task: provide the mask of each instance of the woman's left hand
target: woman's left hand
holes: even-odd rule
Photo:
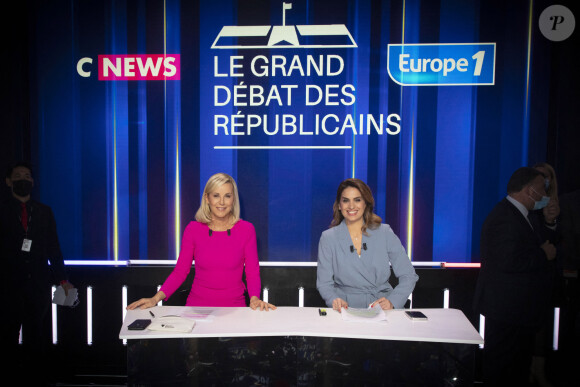
[[[394,307],[393,305],[389,300],[384,297],[381,298],[373,302],[370,306],[371,307],[373,307],[378,304],[383,310],[387,310],[394,309]]]
[[[269,308],[270,309],[274,310],[278,308],[272,304],[270,304],[261,300],[257,297],[256,296],[252,296],[250,300],[250,308],[253,310],[259,309],[260,311],[264,310],[269,311]]]

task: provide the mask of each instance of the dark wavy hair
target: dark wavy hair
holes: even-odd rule
[[[334,227],[340,224],[344,218],[340,210],[340,201],[344,190],[349,187],[358,189],[361,193],[362,197],[366,204],[365,210],[363,216],[363,221],[362,232],[366,234],[366,228],[375,229],[381,224],[382,219],[373,212],[375,203],[372,192],[366,183],[359,179],[354,178],[350,178],[341,182],[337,190],[336,200],[333,205],[333,219],[329,227]]]

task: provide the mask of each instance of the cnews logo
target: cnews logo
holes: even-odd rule
[[[171,55],[155,54],[144,54],[142,55],[98,55],[98,79],[104,81],[133,80],[180,80],[180,54]],[[80,76],[85,77],[90,77],[92,72],[91,67],[93,60],[92,58],[82,58],[77,63],[77,71]]]
[[[285,20],[286,10],[292,9],[292,3],[283,3],[282,15],[283,21],[282,25],[273,26],[269,25],[243,26],[223,26],[211,47],[213,49],[245,49],[268,48],[334,48],[357,47],[356,43],[344,24],[322,25],[287,25]]]

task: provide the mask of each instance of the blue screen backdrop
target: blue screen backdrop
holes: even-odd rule
[[[65,259],[99,260],[176,259],[183,230],[196,212],[207,177],[219,171],[231,174],[239,184],[242,217],[256,226],[260,261],[316,262],[318,239],[330,222],[337,185],[345,178],[356,177],[366,181],[374,192],[377,214],[394,229],[414,261],[478,262],[480,225],[493,205],[504,196],[507,179],[516,168],[543,160],[530,160],[530,132],[545,136],[547,113],[529,106],[548,106],[546,94],[533,92],[549,87],[549,79],[541,75],[550,65],[550,48],[537,27],[538,14],[550,4],[542,1],[496,1],[444,0],[437,1],[289,0],[269,0],[179,1],[175,0],[79,1],[37,1],[31,26],[32,132],[38,194],[55,212]],[[434,86],[402,86],[389,77],[388,44],[436,44],[495,43],[494,85]],[[180,55],[179,80],[99,80],[100,55],[155,55]],[[82,58],[93,59],[81,67],[91,75],[81,76],[77,65]],[[277,32],[286,39],[271,43]]]

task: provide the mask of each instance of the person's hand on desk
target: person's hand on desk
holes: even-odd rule
[[[341,308],[343,308],[347,309],[348,307],[348,303],[344,300],[340,298],[337,298],[333,300],[332,304],[333,310],[336,310],[340,312]]]
[[[393,304],[389,300],[384,297],[381,298],[373,302],[370,306],[371,308],[378,304],[383,310],[387,310],[394,309],[394,308]]]
[[[272,304],[270,304],[261,300],[257,297],[256,296],[252,296],[250,300],[250,308],[253,310],[259,309],[260,311],[264,310],[269,311],[269,308],[270,309],[274,310],[278,308]]]
[[[154,297],[150,298],[143,298],[139,300],[134,302],[127,306],[127,310],[132,310],[137,308],[144,309],[150,308],[155,306],[162,300],[166,298],[165,293],[161,291],[159,291]]]

